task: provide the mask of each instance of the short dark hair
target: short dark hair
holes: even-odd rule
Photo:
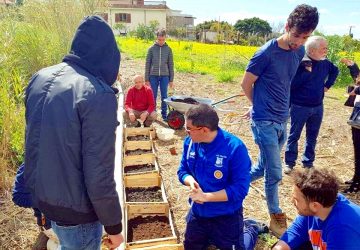
[[[293,177],[294,183],[300,190],[307,200],[311,202],[316,202],[320,203],[324,207],[329,207],[333,205],[336,201],[339,188],[338,181],[333,172],[329,171],[325,169],[316,169],[312,168],[305,170],[300,171],[298,170],[294,171]]]
[[[294,28],[296,29],[298,33],[306,33],[315,30],[318,24],[319,20],[319,14],[316,7],[313,7],[305,4],[301,4],[296,7],[290,14],[287,20],[288,27],[290,28]]]
[[[199,127],[206,127],[213,131],[217,130],[218,126],[219,120],[218,114],[216,112],[210,105],[204,104],[199,104],[193,106],[189,108],[185,115],[187,120],[191,120],[193,125]]]
[[[159,36],[162,37],[166,36],[166,30],[163,28],[159,29],[156,31],[156,36],[159,37]]]

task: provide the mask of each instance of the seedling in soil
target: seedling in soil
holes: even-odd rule
[[[161,238],[172,237],[172,231],[169,223],[169,219],[165,216],[160,216],[149,216],[145,217],[139,216],[129,220],[128,223],[128,229],[127,242],[131,242]]]
[[[153,164],[141,164],[139,165],[135,165],[127,166],[124,168],[124,172],[127,173],[137,173],[149,171],[155,170],[155,165]]]
[[[135,188],[130,187],[125,189],[126,195],[126,201],[129,202],[161,202],[163,201],[161,188],[159,187],[143,188],[139,187]]]

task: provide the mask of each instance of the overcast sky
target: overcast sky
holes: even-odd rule
[[[342,35],[349,33],[350,26],[352,26],[352,32],[355,39],[360,39],[360,0],[311,0],[307,1],[291,0],[203,0],[166,0],[168,7],[175,10],[181,10],[185,14],[190,14],[197,18],[195,20],[195,25],[204,21],[215,20],[227,21],[233,25],[239,19],[258,17],[267,21],[272,26],[277,26],[281,23],[284,24],[290,12],[299,4],[305,3],[318,8],[320,15],[320,20],[317,29],[321,32],[327,35],[337,34]]]

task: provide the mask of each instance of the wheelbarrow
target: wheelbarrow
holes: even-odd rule
[[[216,105],[225,103],[229,100],[236,97],[243,96],[243,94],[238,94],[240,95],[235,95],[216,102],[208,98],[195,97],[191,96],[177,95],[171,96],[163,100],[168,104],[168,106],[170,111],[167,117],[167,122],[169,127],[176,130],[183,127],[185,123],[185,119],[184,115],[190,108],[199,104],[206,104],[210,105],[216,109]]]

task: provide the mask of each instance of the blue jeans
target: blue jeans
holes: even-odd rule
[[[315,159],[315,150],[317,139],[321,125],[323,116],[323,104],[315,107],[308,107],[291,104],[290,111],[291,125],[289,135],[285,152],[285,163],[290,166],[295,166],[298,153],[298,141],[301,135],[303,127],[306,125],[306,136],[305,149],[303,154],[302,161],[304,167],[312,167]]]
[[[255,227],[243,220],[242,209],[241,209],[234,214],[214,217],[211,218],[199,217],[193,214],[191,208],[186,218],[187,225],[186,227],[184,244],[185,250],[205,250],[209,244],[214,244],[218,249],[225,250],[241,249],[250,250],[254,249],[257,240],[258,232]]]
[[[52,221],[51,224],[54,231],[58,237],[60,242],[60,247],[59,245],[58,250],[100,250],[101,244],[102,230],[102,226],[99,221],[93,223],[81,224],[74,226],[60,226],[56,223]]]
[[[155,103],[156,105],[156,102],[158,90],[159,85],[160,85],[161,103],[161,114],[163,119],[165,119],[167,116],[167,105],[164,101],[167,97],[169,81],[169,76],[150,76],[149,79],[151,87],[151,88],[153,92]]]
[[[255,142],[258,146],[260,151],[259,154],[257,164],[252,166],[250,173],[252,182],[264,176],[265,194],[266,194],[267,204],[270,214],[275,213],[280,213],[282,212],[279,206],[278,185],[282,178],[282,166],[280,153],[286,140],[286,122],[282,123],[278,123],[270,121],[252,121],[251,126]]]

